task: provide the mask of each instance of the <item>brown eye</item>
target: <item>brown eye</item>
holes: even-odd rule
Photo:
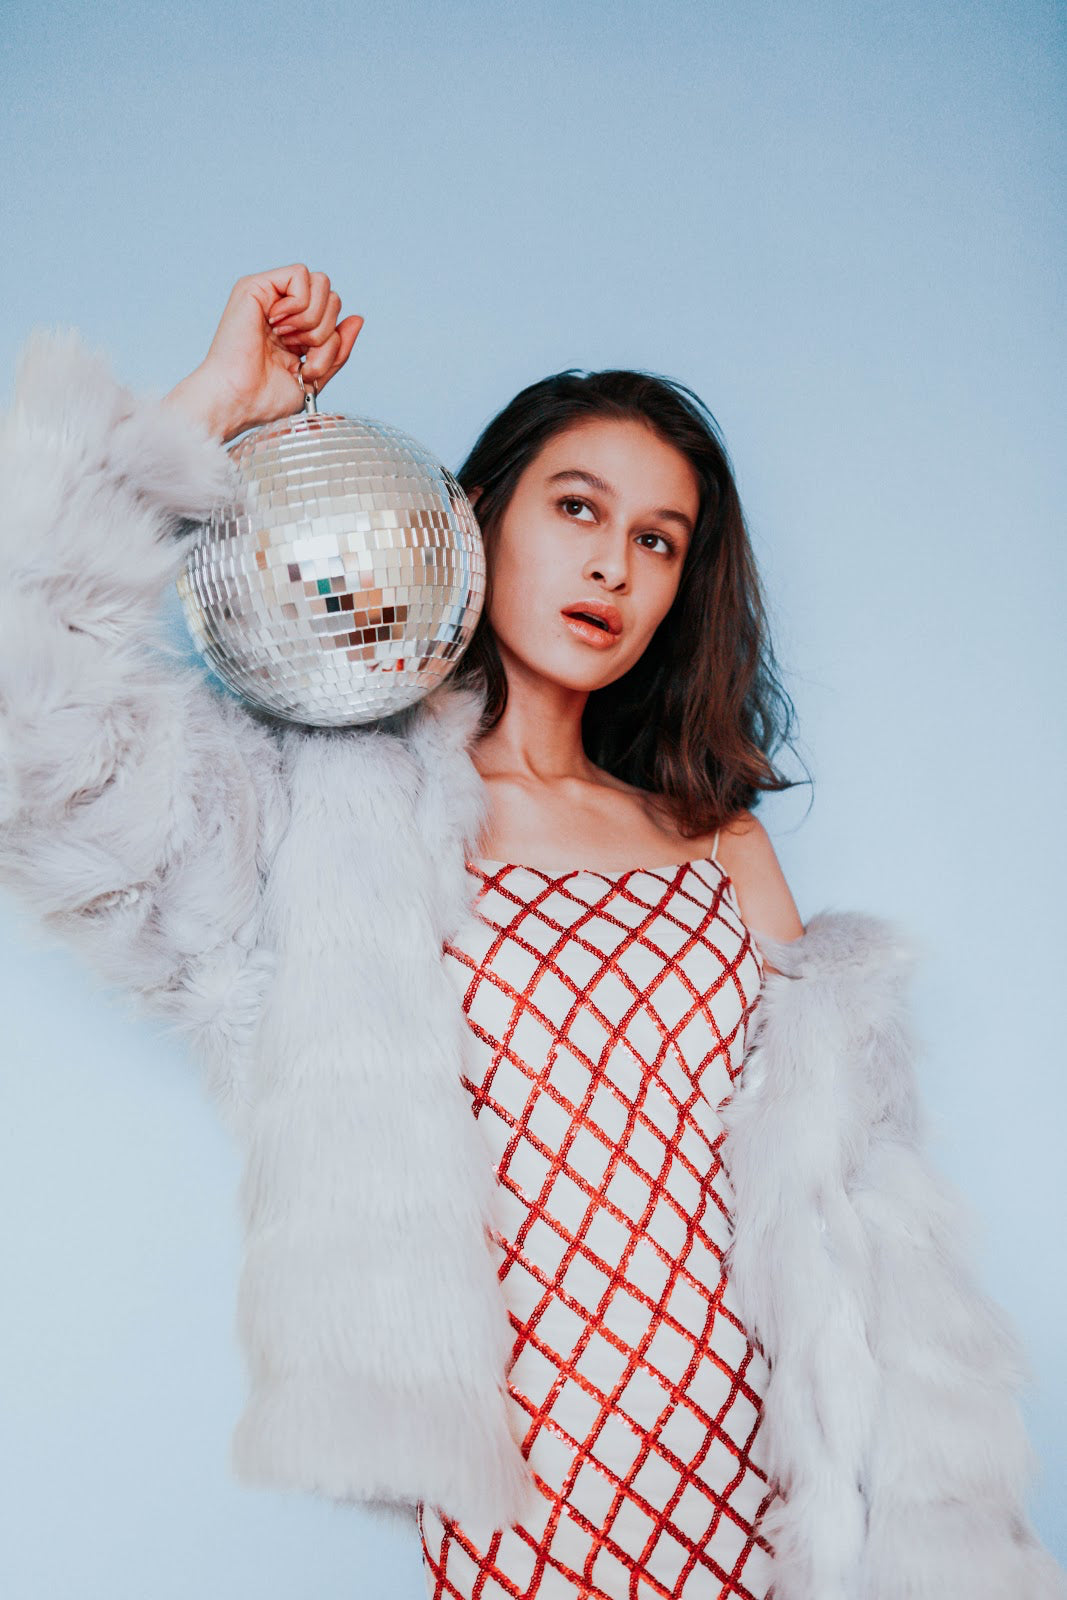
[[[576,506],[583,509],[592,509],[585,500],[579,497],[570,496],[566,496],[561,498],[558,504],[567,516],[574,520],[578,520],[577,516],[572,516],[571,512],[569,508]]]

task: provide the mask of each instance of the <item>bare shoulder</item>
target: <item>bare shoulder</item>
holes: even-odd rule
[[[739,908],[746,924],[755,934],[763,933],[775,939],[787,941],[800,937],[805,931],[799,912],[766,828],[751,811],[743,810],[722,827],[717,856],[732,880]]]

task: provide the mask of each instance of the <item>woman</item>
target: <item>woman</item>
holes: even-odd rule
[[[1060,1594],[1059,1573],[1028,1527],[1020,1496],[1032,1464],[1015,1405],[1022,1353],[961,1257],[954,1200],[920,1154],[901,988],[909,957],[896,931],[858,914],[824,914],[803,926],[766,834],[748,809],[760,789],[783,786],[769,761],[778,708],[750,551],[728,466],[702,410],[686,391],[632,374],[549,380],[517,397],[477,443],[460,476],[482,520],[491,572],[486,620],[453,682],[378,730],[323,734],[261,722],[152,652],[157,601],[181,554],[164,535],[233,489],[222,440],[298,407],[302,383],[322,388],[347,360],[359,330],[325,277],[300,265],[239,280],[204,362],[160,404],[130,396],[75,339],[31,341],[3,441],[4,480],[13,499],[0,649],[5,775],[0,797],[0,867],[40,916],[190,1036],[248,1157],[241,1193],[248,1236],[238,1313],[253,1389],[233,1443],[242,1478],[417,1510],[431,1595],[768,1595],[778,1600]]]

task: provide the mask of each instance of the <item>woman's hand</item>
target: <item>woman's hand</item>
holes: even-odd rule
[[[341,301],[326,275],[299,264],[241,278],[235,283],[204,361],[169,393],[164,400],[196,418],[224,443],[252,426],[292,414],[300,408],[304,398],[296,374],[299,369],[305,386],[318,392],[347,361],[364,320],[354,314],[337,323]]]

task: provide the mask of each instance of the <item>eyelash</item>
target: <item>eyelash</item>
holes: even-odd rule
[[[579,504],[591,510],[596,510],[590,503],[582,497],[572,495],[568,495],[560,498],[557,504],[561,510],[568,504]],[[676,549],[675,542],[668,536],[656,531],[653,536],[662,540],[667,547],[665,554],[673,554]],[[568,518],[568,520],[577,520],[577,518]],[[646,537],[646,534],[639,537]]]

